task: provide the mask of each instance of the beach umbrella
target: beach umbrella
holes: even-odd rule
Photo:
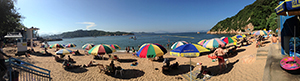
[[[236,40],[230,37],[226,37],[222,39],[226,44],[232,43],[237,41]]]
[[[219,39],[215,38],[213,39],[211,39],[207,41],[203,44],[203,47],[208,48],[216,48],[220,45],[223,47],[227,44],[223,41]]]
[[[254,35],[267,35],[267,32],[262,30],[261,30],[254,32]]]
[[[65,47],[61,44],[54,44],[49,47],[51,48],[63,48]]]
[[[140,48],[136,55],[141,58],[153,58],[157,56],[160,57],[158,56],[162,56],[167,52],[162,51],[166,49],[164,48],[162,49],[159,45],[151,43],[145,43],[147,44],[143,44]]]
[[[116,44],[111,44],[110,46],[115,49],[121,49],[121,47],[120,47]]]
[[[67,49],[62,49],[56,52],[57,55],[62,55],[71,54],[73,52],[71,50]]]
[[[115,49],[114,49],[108,45],[106,44],[99,44],[101,45],[97,45],[92,48],[87,52],[92,55],[96,55],[101,54],[99,55],[109,54],[115,52]]]
[[[202,46],[202,45],[208,40],[204,39],[200,41],[197,43]]]
[[[202,52],[208,52],[211,50],[208,50],[205,48],[199,45],[195,44],[187,44],[180,46],[177,48],[173,49],[170,53],[170,55],[174,56],[185,57],[190,58],[190,64],[191,62],[191,58],[197,57],[200,56],[201,51]],[[191,63],[190,66],[190,80],[192,80],[192,74],[191,70],[192,72]]]
[[[72,43],[68,44],[64,47],[68,48],[72,47],[76,47],[76,45]]]
[[[240,39],[244,37],[241,35],[238,35],[234,36],[238,39]]]
[[[244,34],[241,35],[243,38],[247,36]]]
[[[227,36],[222,36],[224,37],[222,37],[218,39],[223,39]]]
[[[93,46],[94,48],[94,45],[89,43],[86,44],[81,47],[86,50],[90,50]]]
[[[152,44],[157,45],[164,53],[168,53],[167,52],[166,48],[165,48],[161,45],[157,43],[144,43],[144,44],[140,46],[139,51],[141,48],[142,47],[143,47],[147,45]]]
[[[171,49],[174,49],[182,45],[188,44],[188,42],[184,41],[177,41],[179,42],[175,42],[171,47]]]
[[[294,54],[295,58],[299,59],[298,58],[297,56],[296,58],[296,38],[295,40],[296,35],[300,35],[296,33],[298,31],[296,26],[299,26],[299,21],[300,9],[299,11],[300,7],[300,6],[297,5],[300,5],[299,0],[286,0],[283,2],[275,8],[275,11],[277,15],[285,15],[283,16],[297,15],[298,18],[294,17],[293,17],[286,19],[282,20],[282,18],[280,18],[281,23],[283,20],[284,22],[283,26],[284,25],[282,29],[282,34],[284,35],[280,35],[283,37],[288,35],[288,33],[290,37],[291,36],[293,35],[294,39]],[[294,62],[296,62],[296,59],[294,59]],[[296,24],[295,21],[298,21]],[[288,29],[290,30],[285,30]],[[285,18],[284,16],[283,18]],[[283,44],[282,42],[281,44]],[[285,47],[284,45],[283,47]],[[295,34],[292,34],[293,33]]]
[[[151,43],[158,46],[164,53],[165,55],[167,52],[166,48],[163,48],[165,47],[157,43]]]

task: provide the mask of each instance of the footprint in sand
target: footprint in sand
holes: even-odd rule
[[[242,63],[248,64],[254,62],[255,60],[255,59],[254,55],[248,55],[244,56],[240,59],[242,59]]]

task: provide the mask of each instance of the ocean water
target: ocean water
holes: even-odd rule
[[[92,43],[96,45],[101,44],[116,44],[120,46],[122,48],[117,51],[124,51],[127,46],[133,47],[137,50],[139,46],[145,43],[158,43],[160,44],[169,50],[172,45],[172,43],[179,41],[186,41],[190,43],[195,43],[197,44],[200,40],[205,39],[219,38],[225,36],[234,36],[232,35],[226,34],[228,35],[215,35],[202,33],[198,34],[196,32],[194,33],[177,33],[159,34],[140,34],[125,36],[107,36],[91,37],[87,37],[73,38],[63,39],[63,41],[52,41],[47,43],[51,44],[49,45],[57,43],[67,45],[65,44],[73,43],[77,45],[77,47],[70,48],[73,49],[83,49],[81,48],[84,44],[88,43]],[[136,40],[132,39],[129,38],[133,36],[137,37],[136,38]],[[169,44],[169,46],[166,45]]]

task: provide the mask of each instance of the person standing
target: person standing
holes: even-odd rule
[[[0,72],[1,70],[0,75],[0,81],[5,81],[3,77],[6,73],[7,71],[7,66],[5,64],[5,60],[4,56],[11,58],[9,57],[12,57],[4,53],[2,48],[3,46],[3,40],[0,40]]]
[[[220,44],[219,47],[215,50],[213,54],[215,54],[217,56],[220,69],[219,73],[222,71],[225,66],[225,61],[223,55],[225,54]]]
[[[272,39],[272,43],[275,44],[277,43],[277,37],[275,37],[275,34],[273,34]]]

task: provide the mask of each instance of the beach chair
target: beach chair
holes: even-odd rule
[[[107,69],[102,65],[104,64],[99,64],[98,67],[100,71],[99,72],[99,73],[103,72],[107,72]]]

